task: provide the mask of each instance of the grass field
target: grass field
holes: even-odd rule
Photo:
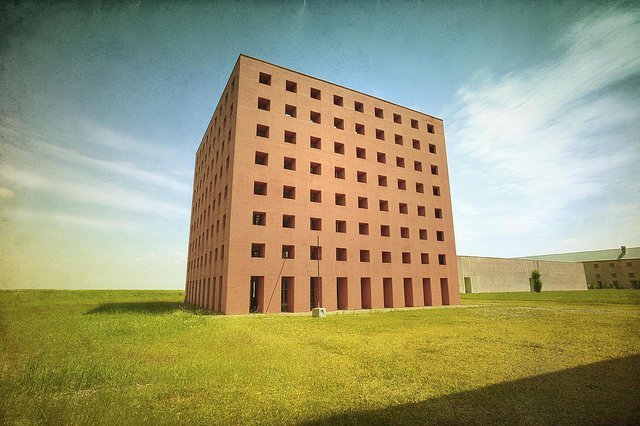
[[[231,317],[208,315],[181,305],[182,291],[0,291],[0,423],[17,424],[61,423],[102,424],[159,423],[219,424],[464,423],[478,424],[503,423],[640,424],[640,290],[595,290],[582,292],[463,295],[463,307],[404,310],[330,315],[322,320],[300,315],[262,315]]]

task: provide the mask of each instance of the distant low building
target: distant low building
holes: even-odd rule
[[[460,293],[469,293],[514,292],[522,292],[531,291],[530,275],[532,270],[536,269],[540,271],[543,284],[543,291],[587,290],[587,284],[583,268],[580,263],[537,260],[498,258],[470,256],[458,256],[457,261]]]
[[[613,249],[535,256],[530,256],[522,259],[555,261],[581,263],[583,266],[587,283],[598,288],[605,288],[609,287],[620,288],[640,288],[640,247],[630,247],[622,246],[618,249]]]

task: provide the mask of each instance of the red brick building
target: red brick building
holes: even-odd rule
[[[443,122],[437,118],[347,88],[256,59],[240,55],[196,154],[185,301],[224,314],[242,314],[252,312],[301,312],[319,306],[330,310],[459,304],[457,268]]]

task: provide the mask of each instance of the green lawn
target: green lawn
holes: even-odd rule
[[[595,290],[582,292],[463,295],[463,307],[422,309],[330,315],[322,320],[300,315],[214,316],[181,305],[182,291],[0,291],[0,423],[17,424],[49,423],[114,424],[147,423],[221,424],[362,423],[412,424],[421,423],[575,423],[640,424],[640,290]]]

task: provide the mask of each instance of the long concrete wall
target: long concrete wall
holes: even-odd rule
[[[504,292],[523,292],[530,291],[529,279],[532,269],[539,269],[544,291],[588,290],[584,270],[582,263],[544,261],[517,259],[510,259],[464,256],[458,256],[457,261],[460,293],[470,292],[465,287],[465,277],[469,279],[472,293]]]

